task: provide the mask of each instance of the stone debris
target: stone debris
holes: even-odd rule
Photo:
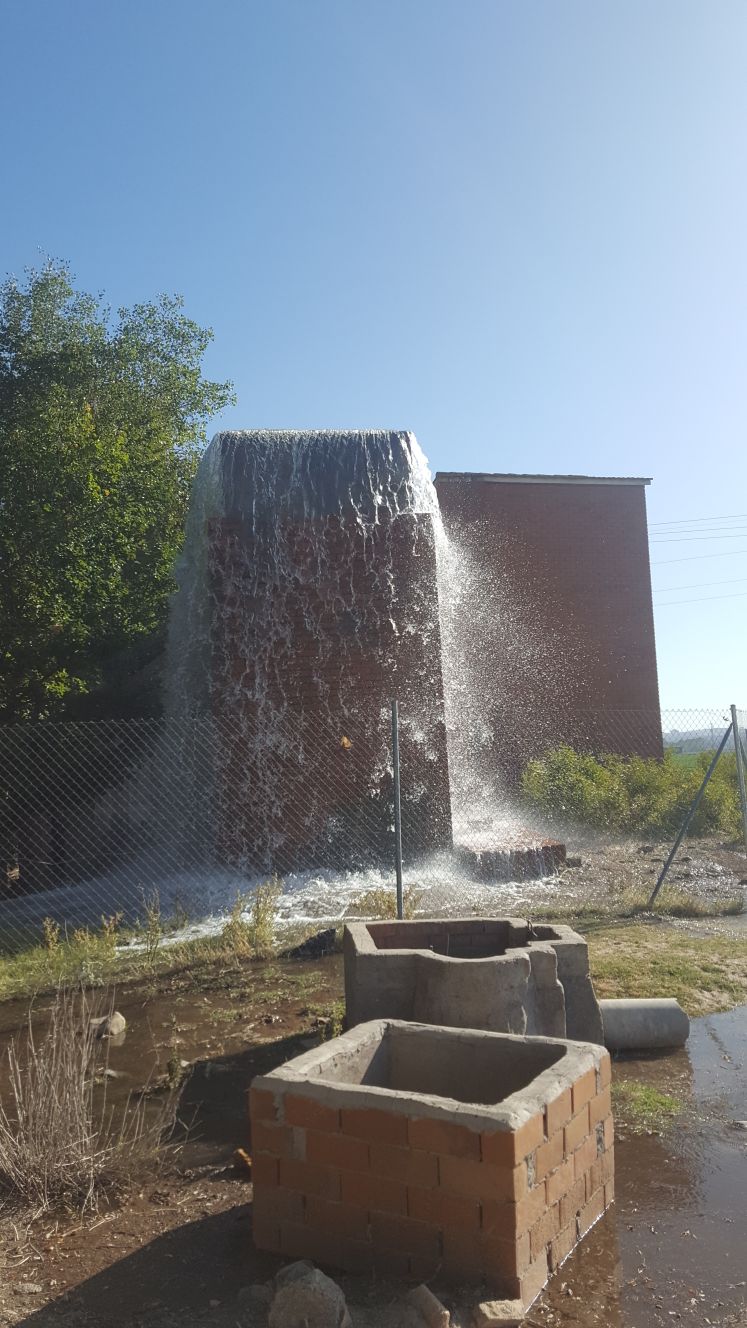
[[[304,1260],[281,1269],[276,1279],[276,1292],[269,1310],[268,1328],[352,1328],[352,1323],[342,1290],[334,1281]]]
[[[96,1037],[100,1038],[117,1037],[121,1036],[126,1030],[126,1019],[120,1012],[114,1011],[109,1015],[91,1019],[90,1026]]]
[[[474,1328],[516,1328],[524,1321],[524,1310],[521,1300],[494,1300],[482,1302],[476,1307],[473,1316]]]
[[[450,1328],[451,1318],[448,1310],[426,1285],[420,1284],[408,1293],[406,1299],[409,1305],[416,1309],[427,1328]]]
[[[295,1261],[280,1268],[275,1277],[275,1289],[277,1290],[289,1283],[297,1280],[305,1276],[309,1273],[315,1271],[315,1265],[309,1260],[304,1259]]]

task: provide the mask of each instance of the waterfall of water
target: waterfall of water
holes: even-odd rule
[[[302,853],[328,853],[330,826],[350,845],[385,836],[388,826],[388,701],[396,695],[403,712],[403,759],[409,762],[410,827],[414,843],[436,847],[451,841],[435,547],[443,537],[435,491],[425,458],[414,436],[403,432],[294,432],[262,431],[218,434],[203,457],[197,477],[171,623],[168,706],[172,714],[210,714],[237,731],[223,774],[226,818],[223,850],[235,860],[242,845],[258,846],[279,869]],[[342,789],[330,789],[329,744],[346,739],[354,748]],[[371,836],[357,821],[356,800],[378,830]],[[371,808],[378,797],[382,814],[373,818]]]

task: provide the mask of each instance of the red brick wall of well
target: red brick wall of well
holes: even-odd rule
[[[391,852],[390,700],[398,698],[403,718],[400,733],[402,767],[409,773],[401,810],[409,848],[446,846],[452,842],[433,525],[430,516],[401,515],[391,520],[386,515],[367,533],[356,522],[330,517],[312,531],[307,524],[284,531],[285,566],[281,577],[261,564],[266,550],[254,544],[249,522],[216,520],[209,529],[212,606],[211,706],[225,736],[220,784],[220,842],[223,855],[231,862],[266,854],[279,872],[305,865],[344,865],[340,855]]]
[[[644,489],[642,483],[509,482],[477,476],[437,475],[436,486],[446,531],[463,549],[481,589],[481,622],[489,625],[476,642],[465,614],[464,639],[473,656],[495,738],[497,760],[514,777],[528,759],[560,741],[598,751],[661,757],[662,743]]]
[[[502,1295],[529,1303],[614,1199],[614,1136],[610,1093],[611,1059],[604,1053],[598,1070],[590,1069],[515,1131],[480,1133],[454,1121],[417,1118],[385,1110],[338,1108],[305,1096],[303,1086],[274,1093],[258,1086],[250,1092],[253,1176],[252,1237],[257,1247],[290,1258],[307,1258],[350,1271],[392,1273],[427,1281],[439,1272],[456,1281],[485,1280]]]

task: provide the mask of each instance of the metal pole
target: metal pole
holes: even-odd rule
[[[735,751],[737,776],[742,820],[744,846],[747,853],[747,790],[745,786],[745,777],[742,756],[742,745],[739,732],[738,714],[736,706],[732,703],[731,707],[732,727]]]
[[[699,805],[708,783],[732,732],[732,723],[730,722],[712,759],[699,789],[686,815],[671,851],[664,865],[648,902],[648,908],[652,907],[692,819]]]
[[[398,701],[392,700],[392,749],[394,784],[395,857],[397,905],[397,919],[402,920],[404,915],[403,908],[402,857],[400,778],[399,738],[398,721]]]

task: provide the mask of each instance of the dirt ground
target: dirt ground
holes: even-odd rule
[[[549,882],[547,902],[569,910],[578,905],[585,912],[595,905],[610,908],[627,898],[646,899],[652,891],[671,848],[671,843],[630,839],[613,842],[594,832],[573,831],[566,838],[569,865],[562,870],[556,884]],[[683,843],[661,888],[658,903],[664,909],[673,902],[688,900],[694,901],[705,909],[717,909],[729,902],[747,899],[747,857],[742,849],[710,839],[689,839]],[[537,898],[530,885],[528,893],[531,899]]]
[[[232,1160],[236,1147],[250,1148],[245,1094],[252,1077],[277,1065],[336,1028],[342,992],[341,958],[310,962],[231,965],[205,972],[160,976],[157,987],[141,983],[121,990],[116,1003],[129,1019],[126,1039],[109,1053],[119,1094],[138,1087],[176,1052],[190,1065],[181,1114],[192,1121],[190,1136],[170,1169],[142,1184],[122,1205],[83,1219],[45,1218],[27,1224],[0,1213],[0,1326],[27,1325],[31,1328],[175,1327],[258,1328],[267,1320],[247,1298],[247,1287],[274,1276],[280,1261],[253,1249],[250,1176]],[[665,1058],[621,1061],[615,1065],[617,1138],[617,1202],[558,1273],[528,1316],[528,1325],[631,1328],[676,1324],[747,1324],[747,1135],[732,1124],[747,1115],[747,1010],[746,1006],[695,1020],[688,1049]],[[583,864],[566,870],[552,894],[566,906],[619,895],[622,890],[650,883],[661,854],[657,845],[601,846],[573,845]],[[686,852],[677,871],[691,873],[677,882],[707,898],[724,897],[744,880],[745,857],[711,846]],[[402,1323],[404,1285],[341,1277],[356,1328],[395,1328]],[[618,1087],[631,1081],[651,1087],[675,1102],[673,1117],[649,1122],[626,1118],[628,1097]],[[695,936],[739,936],[743,918],[675,924]],[[463,1325],[480,1289],[435,1286]],[[26,1019],[22,1002],[0,1006],[0,1046]]]

